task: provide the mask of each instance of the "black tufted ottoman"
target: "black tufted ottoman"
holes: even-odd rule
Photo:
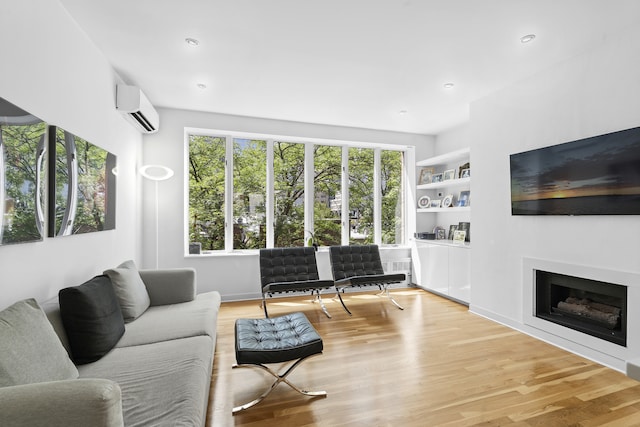
[[[280,382],[284,382],[300,393],[309,396],[326,396],[326,391],[312,392],[300,389],[288,381],[286,377],[306,358],[323,353],[322,339],[303,313],[298,312],[274,318],[256,319],[237,319],[235,325],[235,350],[237,363],[232,368],[251,367],[258,367],[268,372],[277,379],[269,389],[256,399],[248,403],[233,408],[233,414],[253,406],[263,400]],[[296,360],[281,376],[263,364],[287,362]]]

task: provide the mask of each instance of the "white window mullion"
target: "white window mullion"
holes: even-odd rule
[[[314,231],[314,204],[315,200],[314,185],[314,177],[315,173],[314,166],[314,145],[311,143],[305,143],[304,178],[304,225],[305,235],[304,237],[305,241],[304,245],[307,246],[307,240]]]
[[[274,210],[275,204],[274,175],[274,160],[273,156],[274,152],[274,140],[267,140],[266,149],[266,157],[267,161],[266,170],[266,199],[265,203],[266,215],[266,248],[273,248],[275,240],[274,234],[275,226],[275,214]]]
[[[342,220],[341,245],[349,245],[350,227],[349,197],[349,170],[348,166],[349,160],[349,146],[342,146],[342,178],[341,186],[342,208]]]
[[[377,147],[374,151],[373,192],[373,211],[374,233],[374,243],[380,246],[382,243],[382,226],[381,222],[382,216],[382,208],[381,204],[382,200],[381,187],[381,149]]]
[[[416,178],[415,174],[416,170],[416,159],[414,147],[409,147],[405,150],[403,169],[403,196],[402,205],[404,232],[404,244],[408,243],[413,236],[411,235],[410,230],[416,230],[417,225],[416,209],[412,208],[417,205],[416,188]]]
[[[225,165],[225,233],[225,250],[229,252],[233,251],[233,191],[234,191],[233,184],[233,136],[226,136]]]

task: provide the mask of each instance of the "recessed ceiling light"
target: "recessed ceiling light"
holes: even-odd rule
[[[192,46],[194,47],[199,45],[199,41],[197,39],[191,38],[185,38],[185,42],[190,46]]]
[[[526,43],[530,42],[536,38],[536,35],[534,34],[528,34],[530,35],[526,35],[520,38],[521,43]]]
[[[401,115],[405,115],[409,112],[408,111],[403,109],[404,110],[400,110],[399,113]]]
[[[450,89],[454,87],[455,86],[454,83],[449,82],[447,83],[446,83],[442,86],[446,89]]]
[[[200,83],[198,83],[197,86],[199,89],[205,89],[207,88],[206,84]]]

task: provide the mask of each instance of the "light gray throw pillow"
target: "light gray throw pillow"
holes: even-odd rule
[[[0,312],[0,378],[0,387],[35,383],[61,380],[74,379],[78,378],[78,372],[43,311],[34,299],[27,299],[14,304]]]
[[[130,322],[134,320],[147,310],[150,305],[150,299],[147,290],[133,261],[129,260],[119,265],[118,267],[104,271],[111,281],[118,299],[122,313],[125,322]]]

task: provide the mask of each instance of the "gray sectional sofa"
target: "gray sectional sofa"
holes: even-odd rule
[[[189,269],[149,270],[138,271],[130,261],[76,288],[60,291],[59,301],[45,303],[40,306],[33,300],[20,301],[0,313],[0,338],[5,349],[0,355],[0,426],[63,426],[67,427],[132,426],[201,426],[205,425],[216,337],[216,321],[221,299],[218,292],[196,294],[195,270]],[[118,314],[105,302],[110,296],[99,295],[96,299],[96,288],[111,294],[111,287],[116,289]],[[87,350],[86,327],[95,328],[96,344]],[[129,278],[140,281],[145,286],[126,296]],[[104,326],[104,318],[116,318],[115,326]],[[85,322],[87,306],[93,317]],[[127,318],[132,308],[138,312]],[[119,318],[126,320],[122,329]],[[80,309],[77,313],[71,301]]]

